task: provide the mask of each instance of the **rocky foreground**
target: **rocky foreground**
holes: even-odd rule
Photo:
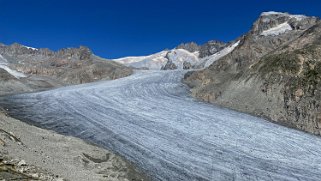
[[[108,180],[139,181],[148,179],[142,174],[134,169],[133,165],[122,158],[109,151],[87,143],[74,137],[64,136],[26,124],[18,120],[9,117],[1,111],[0,116],[0,180],[35,180],[54,181],[73,180],[77,181],[100,180]]]

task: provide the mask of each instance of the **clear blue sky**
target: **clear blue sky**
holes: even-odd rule
[[[55,50],[66,47],[85,45],[91,48],[95,54],[107,58],[114,58],[131,55],[144,55],[154,53],[167,48],[172,48],[182,42],[193,41],[200,44],[213,39],[224,41],[230,41],[248,31],[251,26],[262,11],[277,11],[317,16],[321,17],[321,0],[222,0],[218,1],[208,0],[104,0],[0,0],[0,42],[7,44],[15,42],[39,48],[46,47]]]

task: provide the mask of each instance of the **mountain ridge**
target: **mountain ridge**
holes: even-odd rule
[[[87,83],[99,80],[110,80],[119,78],[133,74],[132,68],[124,66],[116,62],[109,61],[93,54],[93,53],[88,47],[82,46],[78,48],[64,48],[57,51],[53,51],[46,48],[40,48],[38,49],[16,43],[6,46],[8,45],[0,44],[0,66],[2,77],[6,77],[7,72],[16,78],[9,79],[0,79],[2,83],[0,87],[0,94],[16,93],[40,90],[67,85]]]
[[[191,64],[190,68],[199,68],[204,66],[207,60],[206,57],[214,54],[219,52],[225,48],[231,45],[231,43],[226,43],[214,40],[212,40],[202,45],[199,45],[194,42],[182,43],[176,47],[170,50],[164,50],[160,52],[153,54],[145,56],[132,56],[115,59],[112,60],[121,63],[127,66],[130,66],[136,68],[141,68],[157,70],[163,69],[167,63],[175,65],[175,69],[183,69],[183,64]],[[173,54],[177,54],[174,59]]]
[[[309,93],[311,88],[311,83],[303,84],[304,80],[312,80],[318,88],[319,82],[318,74],[313,73],[315,65],[313,63],[308,66],[302,66],[305,62],[309,62],[310,57],[314,56],[316,62],[321,61],[321,56],[308,51],[317,52],[319,45],[317,42],[321,37],[320,30],[320,19],[316,17],[309,17],[301,15],[292,15],[285,13],[270,12],[262,14],[254,23],[251,30],[245,35],[240,37],[240,44],[230,53],[215,62],[203,70],[190,72],[185,75],[184,82],[191,87],[192,94],[199,99],[243,112],[265,117],[274,122],[315,134],[321,134],[321,128],[319,110],[320,95]],[[285,29],[275,31],[278,26],[284,24],[288,24]],[[306,78],[306,72],[315,78]],[[292,74],[293,71],[298,71],[300,74]],[[319,92],[317,87],[312,90]]]

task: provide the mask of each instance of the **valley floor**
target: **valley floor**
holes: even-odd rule
[[[60,135],[51,131],[44,130],[27,124],[12,118],[3,113],[0,113],[0,180],[4,180],[8,181],[13,180],[33,180],[56,181],[70,180],[71,181],[107,180],[111,181],[116,180],[130,181],[135,180],[146,180],[144,176],[135,170],[132,165],[120,157],[106,150],[87,143],[79,139],[72,137]]]
[[[111,81],[103,81],[87,84],[65,87],[43,92],[10,96],[0,99],[0,104],[8,109],[8,114],[34,125],[64,134],[74,136],[92,142],[121,155],[138,166],[155,180],[199,180],[216,180],[220,181],[241,180],[292,180],[319,181],[321,177],[321,138],[274,124],[262,119],[238,112],[197,101],[190,96],[187,88],[181,81],[184,75],[185,71],[140,71],[131,76]],[[96,148],[85,146],[78,146],[84,142],[74,138],[59,136],[55,136],[50,139],[42,134],[43,130],[34,139],[53,153],[45,154],[50,157],[44,161],[51,163],[58,157],[63,157],[68,164],[78,164],[79,168],[88,168],[100,172],[105,170],[109,167],[94,163],[85,154],[95,153]],[[54,167],[60,169],[62,173],[69,171],[65,174],[69,178],[77,178],[82,174],[86,177],[86,169],[79,174],[75,168],[62,167],[57,161]],[[99,151],[97,157],[104,160],[103,156],[110,153],[105,151]],[[12,128],[13,132],[18,135],[20,131]],[[67,142],[59,142],[68,139],[76,141]],[[18,149],[14,149],[23,156],[23,152]],[[93,175],[95,180],[102,175]],[[22,142],[26,142],[23,135],[21,135]],[[48,142],[56,143],[50,146]],[[39,166],[46,166],[45,163]]]

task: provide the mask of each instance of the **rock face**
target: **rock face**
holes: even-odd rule
[[[164,64],[166,65],[162,67],[161,70],[173,70],[177,69],[177,67],[175,63],[174,63],[170,60],[168,60],[166,64]]]
[[[210,41],[206,43],[199,48],[199,57],[202,58],[212,55],[221,50],[227,46],[227,44],[223,42],[213,40],[211,41]]]
[[[19,87],[25,87],[20,89],[29,91],[34,89],[47,87],[54,87],[63,85],[78,84],[92,82],[98,80],[108,80],[120,78],[132,74],[132,69],[112,61],[108,61],[93,54],[89,48],[82,46],[78,48],[66,48],[55,52],[48,49],[36,49],[15,43],[8,46],[0,44],[0,65],[8,70],[12,75],[23,74],[25,75],[14,81],[19,82]],[[18,85],[12,82],[10,82],[13,87]],[[8,85],[5,87],[1,86],[0,89],[7,89]]]
[[[201,47],[194,42],[189,42],[191,43],[183,43],[176,47],[175,49],[184,49],[190,52],[194,52],[199,51]]]
[[[268,12],[261,15],[259,19],[255,22],[250,32],[240,38],[240,43],[233,51],[212,64],[210,67],[200,71],[190,72],[185,75],[184,82],[188,84],[192,89],[192,94],[199,99],[241,111],[265,117],[275,122],[315,134],[321,134],[321,113],[320,115],[321,89],[320,77],[321,67],[321,23],[318,18],[299,15],[292,15],[285,13]]]
[[[217,52],[218,52],[227,46],[227,43],[225,43],[220,41],[214,40],[212,40],[202,45],[199,45],[194,42],[187,43],[183,43],[176,47],[175,49],[184,49],[190,52],[199,52],[199,58],[203,58],[214,54]]]
[[[184,61],[183,64],[183,69],[187,70],[185,69],[191,69],[192,68],[192,64],[190,62]]]

